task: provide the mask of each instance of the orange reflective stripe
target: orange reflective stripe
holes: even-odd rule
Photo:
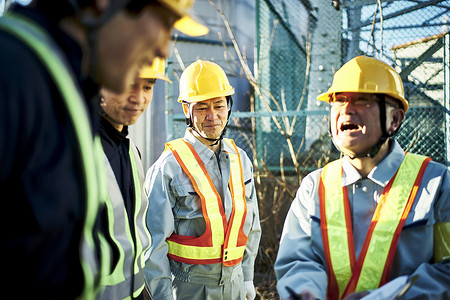
[[[391,249],[389,252],[386,263],[384,271],[381,279],[380,286],[383,285],[389,281],[389,275],[398,241],[402,229],[410,212],[415,199],[423,177],[427,166],[431,159],[427,157],[423,161],[417,176],[411,192],[406,206],[404,211],[402,215],[398,226],[395,233],[393,242],[391,245]]]
[[[321,229],[327,265],[329,281],[328,292],[328,299],[338,299],[343,294],[352,273],[352,269],[355,263],[355,254],[353,243],[353,237],[347,189],[342,187],[341,178],[342,171],[341,160],[338,160],[326,165],[322,173],[319,192],[321,221]]]
[[[356,267],[354,270],[352,277],[347,287],[345,294],[346,295],[350,294],[356,290],[356,286],[362,270],[362,265],[366,256],[368,250],[369,244],[372,238],[375,225],[377,224],[381,213],[386,201],[387,197],[387,193],[390,191],[397,173],[396,173],[392,179],[388,183],[383,190],[379,203],[375,211],[370,225],[363,245],[360,253]],[[375,273],[370,275],[375,276]],[[372,276],[371,280],[374,281]],[[391,251],[391,249],[388,250]]]
[[[346,190],[341,188],[342,169],[340,160],[331,163],[324,167],[319,188],[322,236],[327,266],[330,271],[329,278],[328,300],[342,298],[353,292],[374,289],[387,282],[395,251],[400,233],[412,206],[426,168],[430,159],[419,155],[407,154],[404,159],[397,173],[390,181],[384,190],[380,201],[375,212],[356,265],[351,261],[355,254],[353,246],[353,234],[351,230],[351,221],[349,217],[348,196]],[[351,251],[347,256],[346,251]],[[331,220],[335,217],[339,220]]]
[[[236,154],[228,153],[230,160],[230,164],[232,167],[230,172],[230,189],[232,196],[233,208],[229,223],[228,231],[225,240],[225,244],[223,257],[224,265],[230,266],[236,264],[242,260],[245,249],[245,247],[248,237],[243,232],[243,227],[246,219],[247,207],[245,199],[245,186],[243,176],[242,166],[238,150],[233,140],[227,139],[223,139],[223,141],[231,144],[230,146],[235,149]],[[236,168],[232,166],[239,166],[239,168]]]
[[[197,258],[202,259],[201,253],[205,254],[206,258],[220,258],[221,256],[223,241],[225,230],[223,223],[224,212],[220,197],[216,190],[212,181],[207,172],[205,167],[198,155],[188,142],[183,139],[178,139],[167,144],[185,173],[189,178],[201,200],[202,209],[206,225],[206,231],[202,236],[181,241],[182,237],[177,235],[173,235],[168,239],[169,249],[169,253],[179,257],[194,258],[188,255],[195,254]],[[195,246],[196,245],[213,248],[199,253],[199,249],[193,249],[189,251],[184,250],[183,244]],[[211,220],[216,223],[211,227]]]
[[[392,187],[382,192],[386,194],[384,202],[378,205],[371,225],[369,231],[373,231],[367,236],[364,244],[368,244],[365,258],[360,254],[359,262],[362,267],[358,282],[355,291],[361,291],[376,288],[387,282],[394,254],[401,231],[412,206],[424,172],[430,159],[423,156],[408,153],[405,157],[399,169],[393,179]],[[383,273],[385,273],[385,282],[381,281]],[[369,249],[377,249],[377,251],[369,251]],[[370,238],[371,235],[376,238]]]
[[[194,264],[203,264],[223,262],[227,266],[234,265],[242,260],[247,239],[243,231],[246,214],[245,188],[240,160],[237,148],[232,140],[223,139],[236,150],[236,154],[228,152],[230,159],[230,189],[233,201],[233,207],[228,226],[224,211],[222,201],[202,161],[190,143],[183,139],[179,139],[165,144],[172,152],[183,170],[190,180],[201,201],[203,215],[206,225],[205,233],[199,237],[184,236],[173,234],[167,240],[169,247],[168,256],[177,261]]]

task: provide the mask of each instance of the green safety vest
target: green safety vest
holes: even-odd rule
[[[321,226],[323,244],[328,272],[328,286],[327,299],[341,299],[354,292],[376,289],[380,286],[388,282],[396,247],[401,231],[412,206],[426,168],[431,159],[424,156],[407,153],[397,172],[385,187],[380,200],[375,211],[359,257],[356,260],[354,247],[350,206],[346,187],[341,185],[342,181],[342,161],[338,160],[326,165],[323,170],[319,187]]]
[[[107,196],[106,178],[103,161],[100,138],[92,139],[92,131],[87,110],[82,95],[72,74],[65,57],[50,36],[36,23],[25,17],[13,14],[8,14],[0,18],[0,28],[18,38],[32,50],[45,66],[60,92],[69,117],[72,122],[81,158],[86,193],[85,210],[85,217],[80,244],[80,262],[84,277],[84,284],[82,293],[78,299],[94,299],[101,289],[98,283],[110,267],[110,249],[103,234],[93,231],[100,207],[104,202]],[[100,260],[97,254],[96,237],[100,242]]]
[[[109,232],[112,239],[119,251],[119,256],[118,263],[114,266],[111,274],[104,278],[102,284],[105,288],[100,298],[105,300],[116,299],[131,299],[130,291],[133,291],[133,297],[140,296],[145,285],[144,274],[145,260],[144,255],[145,251],[150,247],[151,237],[146,225],[146,215],[148,207],[148,200],[146,192],[143,188],[144,176],[144,171],[136,147],[130,139],[129,154],[131,163],[134,185],[135,195],[134,228],[136,240],[134,243],[122,194],[114,173],[106,155],[103,156],[106,161],[106,171],[108,182],[108,187],[110,199],[107,203]]]

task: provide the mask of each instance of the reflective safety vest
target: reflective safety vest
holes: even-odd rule
[[[144,288],[144,268],[145,264],[144,253],[150,246],[151,238],[145,222],[148,205],[148,200],[147,195],[143,187],[144,177],[144,173],[137,149],[133,142],[130,139],[129,152],[135,192],[134,219],[134,231],[135,241],[131,232],[128,215],[125,208],[123,196],[110,163],[105,155],[109,195],[110,201],[107,202],[108,222],[110,234],[111,238],[119,251],[119,258],[117,263],[113,268],[112,273],[103,279],[102,284],[105,288],[99,299],[109,300],[112,299],[130,299],[138,297],[142,292]]]
[[[72,122],[75,135],[79,149],[83,173],[86,194],[85,209],[85,218],[82,231],[80,253],[81,265],[84,278],[84,286],[80,299],[95,299],[100,287],[98,283],[110,267],[110,249],[103,235],[93,230],[98,214],[99,209],[107,197],[106,176],[102,158],[103,156],[99,137],[93,139],[89,116],[82,94],[74,77],[65,56],[46,31],[33,21],[23,16],[12,14],[8,14],[0,18],[0,29],[14,35],[31,49],[41,61],[53,79],[61,95],[69,117]],[[100,245],[94,241],[99,240]],[[97,256],[99,251],[101,258]]]
[[[226,266],[232,266],[238,264],[243,258],[248,237],[244,234],[243,229],[247,212],[247,207],[245,197],[245,187],[242,166],[238,150],[233,140],[229,139],[222,140],[235,149],[236,153],[228,153],[230,160],[230,175],[229,186],[233,202],[232,212],[228,223],[223,207],[222,201],[203,163],[191,144],[183,138],[166,143],[166,148],[170,149],[183,170],[190,180],[201,201],[203,215],[206,225],[206,229],[203,235],[199,237],[187,236],[172,234],[167,240],[169,249],[168,256],[175,261],[192,264],[203,264],[222,263]]]
[[[361,251],[356,261],[353,238],[351,214],[346,186],[342,187],[342,160],[337,160],[325,166],[322,173],[319,189],[321,225],[322,238],[328,272],[328,284],[327,299],[341,299],[354,292],[376,289],[389,281],[389,275],[399,237],[404,224],[412,206],[426,168],[431,159],[420,155],[407,153],[397,172],[385,187],[375,211]]]

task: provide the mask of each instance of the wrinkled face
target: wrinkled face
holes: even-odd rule
[[[141,78],[136,80],[134,84],[132,84],[127,92],[121,94],[117,94],[104,88],[101,89],[101,93],[103,101],[101,105],[104,111],[107,115],[106,119],[120,132],[124,126],[135,124],[140,116],[144,113],[152,99],[153,95],[153,87],[156,79],[143,79]]]
[[[199,132],[202,137],[213,139],[219,138],[227,123],[228,113],[228,107],[226,97],[219,97],[199,102],[191,103],[189,106],[183,103],[183,109],[186,116],[191,118],[195,129]]]
[[[330,103],[331,108],[330,115],[330,123],[332,136],[334,141],[338,147],[348,153],[354,155],[366,153],[378,142],[382,135],[380,120],[380,111],[378,102],[376,96],[370,94],[358,93],[341,93],[335,96],[335,100]]]
[[[174,23],[178,18],[172,11],[158,4],[148,5],[137,15],[122,10],[112,17],[105,25],[100,28],[97,36],[98,58],[98,80],[100,85],[116,93],[123,93],[127,87],[131,84],[142,66],[151,64],[154,57],[166,58],[168,56],[170,41],[170,36]]]

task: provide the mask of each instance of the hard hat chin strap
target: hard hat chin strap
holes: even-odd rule
[[[202,138],[212,142],[214,142],[208,146],[213,146],[218,144],[223,138],[223,135],[224,137],[226,131],[226,127],[225,127],[220,136],[216,139],[208,138],[202,135],[194,126],[190,126],[190,128],[199,134]]]
[[[388,138],[382,136],[376,144],[367,152],[360,154],[355,155],[351,155],[342,150],[333,142],[337,149],[343,154],[347,156],[351,159],[368,157],[370,158],[374,158],[379,152],[381,148]]]

